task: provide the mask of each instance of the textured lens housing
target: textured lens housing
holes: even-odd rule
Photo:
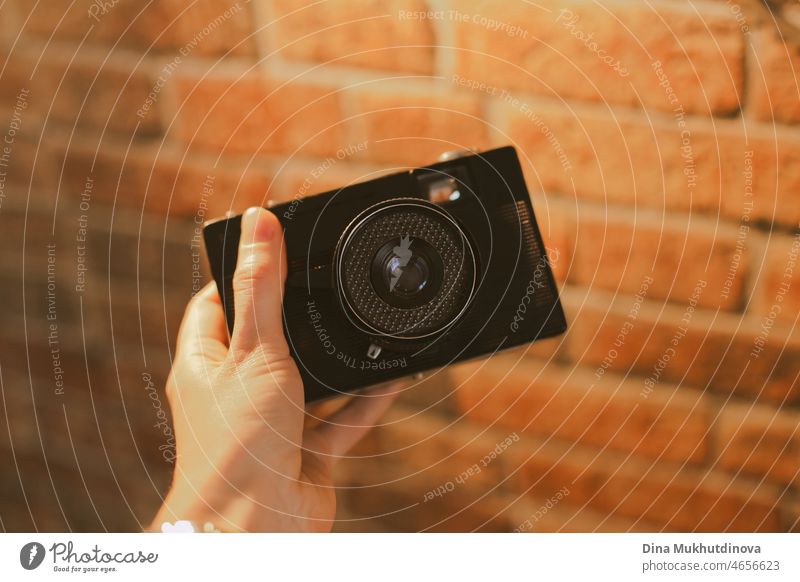
[[[439,206],[416,199],[395,199],[372,207],[353,221],[341,238],[336,255],[337,286],[342,304],[348,316],[355,325],[368,333],[396,338],[415,339],[440,333],[456,321],[465,310],[474,292],[475,282],[475,258],[469,242],[458,224]]]

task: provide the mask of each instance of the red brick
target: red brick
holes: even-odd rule
[[[542,339],[510,349],[503,350],[500,354],[516,359],[523,358],[531,358],[541,360],[556,362],[569,362],[565,340],[563,335],[557,337]]]
[[[3,201],[2,210],[2,230],[4,238],[3,251],[9,255],[17,255],[13,258],[21,259],[23,248],[29,249],[35,254],[41,256],[45,253],[46,245],[54,240],[52,229],[53,223],[52,214],[31,208],[26,209],[24,205],[12,204],[8,201],[19,202],[25,197],[23,192],[17,191],[12,187],[11,199]],[[12,257],[8,255],[8,260],[3,261],[7,268],[13,264]],[[3,274],[13,276],[15,269],[9,269]],[[38,263],[34,267],[39,268]],[[25,242],[23,247],[23,238]]]
[[[334,533],[386,533],[390,531],[384,522],[378,518],[363,518],[349,509],[348,491],[337,490],[337,504],[336,516],[332,531]]]
[[[126,151],[127,147],[106,142],[98,149],[87,142],[73,145],[66,155],[65,173],[62,179],[62,186],[75,200],[86,187],[88,176],[94,180],[91,196],[96,200],[157,214],[196,216],[201,221],[221,216],[228,210],[241,211],[250,206],[266,204],[270,173],[260,164],[252,163],[234,156],[225,156],[215,167],[216,157],[190,154],[184,159],[175,150],[143,146]],[[207,180],[213,194],[204,197],[204,188]],[[207,205],[206,209],[201,208],[204,201]]]
[[[513,452],[514,467],[519,467],[515,482],[520,491],[532,497],[549,499],[558,491],[566,487],[569,493],[559,505],[581,508],[587,507],[606,514],[633,518],[637,526],[642,519],[668,531],[733,532],[780,531],[778,505],[779,489],[750,481],[707,472],[703,469],[690,469],[664,463],[652,463],[620,454],[600,453],[542,440],[528,440],[525,447]]]
[[[342,115],[335,90],[299,82],[280,83],[266,78],[257,73],[211,76],[204,79],[189,72],[181,71],[175,75],[179,108],[176,120],[180,139],[192,149],[229,152],[303,154],[335,156],[338,148],[345,142],[341,121]]]
[[[23,120],[23,131],[16,137],[12,148],[11,159],[7,172],[6,195],[16,199],[14,203],[24,205],[30,188],[35,194],[34,205],[41,204],[51,204],[55,197],[55,184],[57,184],[57,167],[52,156],[52,152],[47,146],[47,136],[40,136],[40,126],[36,125],[39,121],[33,117],[25,116]],[[12,202],[8,200],[3,202],[3,206]]]
[[[121,281],[111,287],[112,299],[96,302],[96,317],[101,321],[92,321],[93,325],[104,329],[109,336],[112,332],[116,342],[128,341],[134,346],[148,345],[167,353],[174,348],[177,332],[190,296],[188,292],[184,294],[172,292],[165,299],[150,289],[154,284],[138,283],[147,290],[137,294],[128,292],[125,282]],[[130,266],[131,274],[135,274],[135,264]],[[108,286],[99,284],[98,289],[106,290]],[[191,278],[187,282],[191,286]],[[105,274],[104,269],[99,274]]]
[[[766,255],[763,264],[759,261],[759,267],[756,277],[756,288],[750,307],[757,314],[767,319],[795,326],[800,308],[800,238],[784,236],[774,232],[768,239]]]
[[[703,211],[717,217],[721,208],[723,215],[737,221],[747,212],[746,203],[753,203],[747,217],[795,227],[800,223],[800,207],[794,201],[795,193],[800,187],[800,137],[794,131],[748,126],[746,140],[740,120],[716,120],[713,125],[706,120],[687,117],[685,130],[689,132],[690,157],[688,166],[682,156],[681,129],[676,121],[666,116],[643,118],[629,111],[609,111],[594,107],[563,107],[552,102],[528,101],[525,110],[506,104],[493,104],[498,126],[506,135],[493,135],[494,144],[515,142],[525,154],[524,168],[529,175],[529,186],[535,190],[551,191],[587,199],[662,209]],[[746,170],[752,170],[752,185],[747,185]],[[683,172],[694,172],[694,184]],[[560,159],[565,156],[569,166],[566,170]],[[750,151],[753,158],[745,159]],[[752,195],[745,196],[749,187]]]
[[[537,531],[798,530],[796,423],[800,340],[791,326],[800,307],[794,274],[772,329],[769,312],[779,292],[792,241],[789,232],[800,224],[800,144],[794,47],[787,52],[765,31],[756,32],[746,55],[734,14],[724,2],[658,2],[653,6],[544,0],[549,15],[519,4],[403,2],[399,5],[324,3],[287,14],[301,3],[240,3],[243,9],[208,36],[201,30],[235,0],[155,0],[149,3],[121,0],[96,24],[87,15],[90,0],[30,3],[8,0],[0,10],[0,63],[4,62],[19,23],[10,8],[30,19],[0,79],[0,102],[8,109],[23,86],[32,91],[16,143],[0,220],[12,247],[0,249],[10,334],[22,324],[20,277],[26,276],[26,323],[33,342],[5,341],[1,364],[7,395],[3,405],[17,458],[0,436],[0,472],[22,477],[22,488],[0,480],[3,526],[9,530],[134,529],[151,516],[168,484],[170,468],[161,457],[151,401],[145,399],[141,371],[151,372],[160,395],[169,369],[169,352],[191,283],[188,237],[201,210],[203,182],[209,174],[217,177],[203,219],[270,200],[287,200],[433,160],[442,149],[518,142],[538,218],[564,298],[571,329],[562,337],[513,349],[490,363],[460,388],[440,373],[404,392],[388,415],[339,467],[340,514],[350,531],[506,531],[515,528],[565,485],[571,493],[536,523]],[[48,242],[56,193],[60,335],[68,384],[63,402],[54,397],[42,302],[43,242]],[[91,279],[81,307],[72,293],[77,201],[88,175],[95,179],[90,208]],[[660,59],[687,113],[698,183],[689,196],[678,127],[650,60]],[[451,9],[519,24],[534,35],[522,40],[469,23],[401,18],[398,9]],[[561,6],[581,14],[577,27],[594,33],[599,45],[624,59],[632,74],[618,78],[555,20]],[[651,392],[643,383],[670,343],[697,278],[709,282],[675,355]],[[522,437],[484,470],[445,496],[423,503],[425,493],[454,479],[514,431]],[[657,272],[633,327],[600,381],[593,375],[613,346],[651,262]],[[128,140],[156,78],[184,46],[188,48],[133,142]],[[720,282],[728,276],[735,225],[746,216],[748,232],[728,300],[721,297]],[[454,83],[453,72],[508,90],[517,104]],[[341,159],[305,186],[309,173],[346,146],[364,142],[367,151]],[[745,176],[752,150],[753,210],[748,215]],[[280,54],[250,71],[258,47]],[[742,286],[753,296],[744,316],[714,310],[742,308]],[[744,65],[748,70],[744,116],[737,113]],[[765,325],[766,347],[756,359],[750,353]],[[538,81],[491,56],[506,58],[540,77]],[[56,490],[34,486],[49,469]],[[542,119],[538,125],[519,110],[523,101]],[[559,61],[540,41],[546,41],[567,56]],[[780,225],[768,236],[754,232],[768,223]],[[81,348],[85,332],[90,392]],[[109,452],[112,468],[95,461]],[[24,487],[36,521],[25,510]],[[444,79],[406,79],[419,73]],[[231,48],[236,59],[216,60]],[[749,24],[769,24],[747,13]],[[27,249],[18,247],[25,226]],[[454,369],[454,377],[479,364]],[[487,57],[469,52],[485,46]]]
[[[702,219],[688,219],[674,218],[655,212],[638,211],[630,212],[604,209],[580,208],[575,239],[575,254],[570,273],[571,282],[584,286],[603,289],[632,295],[637,294],[646,278],[653,278],[647,289],[647,297],[686,303],[699,279],[707,281],[707,287],[697,301],[698,305],[711,308],[736,309],[741,305],[743,281],[747,274],[746,257],[744,250],[737,255],[737,229]]]
[[[800,413],[796,410],[788,408],[782,410],[760,405],[753,405],[749,403],[732,402],[725,405],[720,413],[717,427],[719,450],[717,458],[720,466],[730,470],[741,471],[758,476],[767,475],[771,480],[787,484],[800,481]]]
[[[423,413],[414,408],[396,406],[382,419],[380,427],[372,431],[368,437],[372,444],[367,456],[342,461],[337,471],[337,479],[349,511],[361,519],[378,518],[392,531],[508,531],[508,524],[504,517],[505,503],[489,492],[496,491],[501,479],[502,457],[515,447],[515,443],[475,474],[458,483],[456,478],[478,463],[509,435],[503,430],[487,430],[483,427],[450,420],[437,414],[434,407]],[[452,481],[453,487],[441,495],[425,495]]]
[[[800,533],[800,500],[796,496],[792,500],[788,500],[784,503],[783,512],[783,531],[796,533]]]
[[[17,7],[11,2],[5,2],[0,9],[0,36],[12,39],[16,36],[16,31],[19,25],[17,10]]]
[[[561,361],[565,361],[567,357],[566,343],[563,335],[558,337],[540,340],[530,344],[526,344],[515,349],[525,356],[544,360]],[[515,350],[508,350],[511,353]]]
[[[38,370],[46,370],[45,374],[36,374],[37,367],[31,366],[33,373],[26,374],[23,366],[17,365],[17,374],[9,374],[7,381],[4,373],[4,381],[13,382],[14,390],[8,390],[3,406],[9,414],[2,446],[12,449],[19,455],[41,451],[43,443],[46,447],[54,447],[67,454],[69,445],[59,434],[65,432],[64,419],[64,406],[72,400],[68,398],[79,385],[75,382],[85,366],[82,354],[65,354],[65,362],[62,364],[66,372],[65,395],[57,396],[53,393],[54,385],[51,377],[47,376],[53,364],[45,358],[50,356],[45,347],[37,345],[32,347],[32,356],[43,364]],[[4,368],[13,362],[11,353],[25,359],[25,350],[6,341],[8,355],[3,360]],[[92,422],[90,406],[81,411],[72,409],[71,420],[79,420],[85,423]],[[9,444],[4,443],[9,438]]]
[[[610,370],[642,376],[641,387],[646,388],[646,379],[656,383],[669,382],[701,388],[707,387],[725,394],[733,393],[765,401],[795,403],[800,401],[800,385],[797,381],[798,365],[800,361],[800,340],[776,328],[766,335],[762,351],[752,355],[762,332],[760,322],[729,315],[697,310],[691,316],[684,337],[680,337],[681,320],[688,312],[688,308],[644,302],[639,311],[636,322],[622,346],[617,348],[617,356],[608,365]],[[570,355],[577,362],[592,368],[602,364],[634,305],[633,298],[596,292],[587,295],[571,288],[562,293],[571,327],[566,338]],[[660,358],[668,362],[662,370],[656,370]],[[671,343],[677,337],[677,346]]]
[[[2,481],[4,505],[3,519],[5,531],[68,531],[69,525],[51,486],[27,487],[27,480],[32,476],[46,474],[47,468],[44,463],[41,451],[30,454],[19,454],[14,457],[8,452],[0,456],[5,473],[10,476]]]
[[[370,435],[370,439],[380,450],[373,453],[373,460],[380,460],[390,465],[382,475],[372,475],[382,481],[402,480],[416,473],[425,473],[426,479],[438,485],[455,478],[475,464],[480,464],[486,455],[490,454],[499,442],[503,441],[513,432],[502,427],[487,430],[486,426],[467,422],[463,419],[454,418],[447,414],[446,406],[434,405],[423,411],[415,407],[400,404],[393,407],[381,420],[379,425]],[[463,486],[490,486],[497,483],[501,472],[500,458],[517,443],[512,442],[508,448],[481,468],[480,472],[467,479]],[[424,501],[426,490],[417,490],[418,501]],[[408,390],[425,389],[423,385]]]
[[[225,54],[250,55],[254,53],[255,47],[250,35],[252,30],[250,8],[245,2],[233,0],[197,0],[188,4],[179,0],[155,0],[144,5],[136,0],[121,0],[104,11],[94,8],[90,14],[93,5],[103,5],[92,0],[50,0],[46,3],[40,3],[32,8],[26,3],[19,9],[27,23],[24,31],[32,36],[47,40],[52,36],[57,39],[79,41],[86,38],[89,45],[107,46],[117,43],[121,46],[150,51],[180,52],[182,48],[188,54],[208,56]]]
[[[52,189],[52,168],[42,148],[38,147],[43,138],[41,112],[36,110],[37,91],[30,77],[33,65],[31,52],[16,48],[11,54],[4,51],[11,48],[0,42],[0,103],[4,114],[0,122],[0,139],[3,143],[1,150],[10,149],[10,153],[0,151],[6,158],[6,154],[10,159],[0,169],[4,174],[0,183],[0,196],[3,206],[13,203],[10,199],[17,192],[22,199],[29,185]],[[8,138],[12,143],[5,143]],[[18,185],[24,188],[13,188]]]
[[[167,288],[158,292],[158,300],[153,296],[143,297],[148,291],[145,284],[140,291],[127,297],[134,307],[140,301],[153,308],[160,303],[166,311],[170,302],[163,306],[165,300],[177,300],[179,313],[191,292],[192,277],[198,265],[194,263],[194,255],[198,252],[203,255],[202,245],[191,248],[192,239],[198,235],[197,225],[193,219],[170,218],[166,223],[161,217],[138,213],[127,213],[118,208],[112,215],[89,214],[92,228],[86,241],[87,259],[90,269],[102,270],[104,280],[96,282],[104,286],[109,279],[113,282],[120,281],[124,289],[131,282],[164,284]],[[122,300],[123,293],[117,290],[111,298],[116,301],[118,292]],[[162,314],[159,322],[163,326],[166,317]]]
[[[25,50],[18,45],[12,48],[13,40],[3,39],[0,43],[0,103],[9,104],[13,108],[17,101],[21,91],[26,89],[31,90],[33,84],[30,78],[34,63],[32,52]],[[5,126],[7,119],[3,119],[3,126]]]
[[[512,532],[517,530],[521,533],[534,532],[550,532],[581,533],[652,532],[660,529],[657,525],[645,522],[640,519],[611,515],[603,511],[597,511],[586,505],[579,507],[570,506],[560,502],[568,499],[568,494],[562,498],[537,498],[533,496],[523,497],[513,508],[509,517]]]
[[[160,124],[157,116],[158,104],[140,118],[136,113],[145,103],[155,84],[155,77],[135,56],[118,54],[112,57],[102,53],[83,50],[70,51],[59,48],[50,48],[41,55],[42,60],[35,72],[32,99],[38,111],[51,120],[61,122],[71,129],[76,126],[80,128],[124,133],[129,135],[133,132],[143,135],[152,135],[160,132]]]
[[[487,144],[487,132],[479,102],[474,98],[461,96],[445,97],[406,94],[397,91],[384,93],[364,93],[355,95],[355,125],[369,142],[363,157],[371,161],[417,166],[435,162],[439,154],[448,151],[469,148],[485,148]]]
[[[426,74],[433,73],[434,48],[435,44],[433,28],[430,22],[399,18],[399,13],[428,10],[423,0],[404,0],[387,4],[378,0],[359,0],[354,2],[313,4],[296,0],[271,1],[272,18],[276,19],[272,25],[264,29],[272,49],[288,59],[346,65],[368,68]]]
[[[698,462],[703,459],[706,448],[705,438],[708,430],[706,402],[698,392],[667,385],[661,386],[646,398],[642,396],[640,382],[618,376],[531,360],[521,360],[504,356],[497,356],[489,360],[456,366],[451,369],[459,411],[475,422],[492,426],[498,424],[512,430],[627,451],[655,459]]]
[[[368,531],[360,523],[376,520],[386,529],[393,532],[509,532],[508,518],[503,514],[507,504],[491,494],[481,499],[479,495],[460,489],[422,505],[416,493],[437,487],[441,483],[427,481],[423,473],[406,479],[401,483],[393,483],[370,487],[357,481],[339,487],[340,503],[348,509],[357,521],[348,525],[351,531]],[[380,471],[386,466],[380,465],[374,469]]]
[[[711,114],[738,110],[743,81],[742,67],[744,44],[736,23],[729,11],[706,6],[702,11],[675,4],[650,5],[615,2],[596,5],[584,2],[494,3],[484,1],[452,2],[451,7],[468,18],[455,19],[456,46],[466,49],[455,51],[457,74],[464,78],[485,82],[501,90],[530,92],[554,97],[620,104],[670,111],[679,105],[687,112]],[[671,103],[652,64],[659,60],[679,103]],[[488,18],[506,25],[497,30],[485,25],[481,18]],[[614,61],[608,65],[600,56]]]
[[[338,190],[357,183],[374,179],[391,172],[377,166],[367,164],[353,163],[348,157],[343,160],[336,158],[317,159],[295,158],[280,166],[280,174],[276,176],[276,182],[274,190],[274,201],[279,202],[287,201],[297,197],[302,198],[333,190]]]
[[[800,48],[791,43],[782,43],[772,25],[753,33],[752,38],[753,54],[749,55],[749,69],[748,114],[759,120],[792,123],[800,122],[800,88],[797,81],[800,76]]]
[[[105,385],[99,382],[102,364],[96,361],[90,369],[92,383],[91,392],[85,376],[85,369],[81,361],[81,367],[72,369],[63,395],[57,396],[46,392],[46,378],[32,376],[33,391],[38,393],[35,400],[35,423],[28,420],[34,417],[34,412],[30,401],[9,403],[9,429],[13,436],[13,445],[18,455],[43,451],[55,465],[77,456],[86,460],[101,454],[104,446],[116,453],[114,466],[120,473],[142,462],[130,452],[131,436],[138,435],[140,427],[147,433],[155,418],[152,403],[141,388],[127,403],[127,408],[122,408],[116,382]],[[82,470],[89,481],[105,470],[99,464],[89,461]],[[133,412],[136,407],[149,406],[148,417],[143,417]],[[90,398],[93,405],[85,405]]]

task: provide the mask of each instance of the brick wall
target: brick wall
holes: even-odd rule
[[[0,527],[6,530],[128,530],[149,520],[168,484],[173,448],[163,389],[183,305],[207,277],[195,236],[198,221],[272,200],[286,200],[432,160],[441,150],[514,144],[518,148],[560,285],[571,328],[563,337],[442,371],[407,391],[374,433],[339,468],[341,530],[571,531],[682,530],[800,530],[800,332],[800,246],[800,48],[780,39],[794,28],[778,11],[771,15],[755,1],[451,2],[444,0],[325,2],[218,0],[52,0],[36,3],[8,0],[0,7],[0,156],[0,305],[0,374],[4,429],[0,431]]]

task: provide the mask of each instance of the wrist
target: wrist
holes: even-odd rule
[[[197,530],[197,524],[218,523],[224,519],[218,513],[213,511],[202,499],[197,492],[187,491],[184,487],[174,484],[163,500],[163,502],[146,531],[155,532],[161,532],[164,524],[173,524],[184,521],[193,523]]]

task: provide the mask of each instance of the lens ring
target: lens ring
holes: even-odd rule
[[[444,331],[464,313],[475,291],[476,270],[474,254],[466,235],[454,220],[440,207],[420,199],[393,199],[368,208],[347,227],[337,246],[334,269],[337,289],[344,311],[353,324],[366,333],[400,339],[417,339],[434,335]],[[413,268],[407,277],[413,277],[415,260],[426,264],[428,278],[419,290],[404,295],[385,285],[386,265],[394,259],[405,259]]]

